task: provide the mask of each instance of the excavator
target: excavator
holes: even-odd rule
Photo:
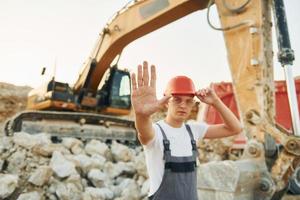
[[[10,135],[17,131],[25,130],[29,132],[47,132],[57,136],[65,136],[95,138],[100,137],[107,139],[136,140],[134,127],[134,123],[126,117],[131,111],[129,71],[121,70],[115,66],[111,66],[114,59],[119,56],[126,45],[135,40],[174,21],[199,10],[206,10],[208,24],[217,31],[222,31],[227,49],[227,55],[232,77],[232,85],[238,112],[248,140],[241,159],[233,162],[221,162],[200,166],[198,185],[200,195],[207,199],[226,199],[241,200],[280,199],[288,191],[300,195],[300,127],[299,114],[292,71],[293,66],[294,54],[290,43],[284,4],[283,0],[133,0],[118,12],[114,17],[103,29],[95,47],[86,61],[80,74],[74,86],[52,80],[45,87],[30,92],[28,100],[28,111],[19,114],[5,124],[5,134]],[[285,74],[292,122],[292,133],[288,133],[277,125],[275,119],[275,112],[273,68],[272,26],[275,26],[278,46],[278,59],[281,64]],[[220,28],[213,25],[210,19],[210,9],[215,4],[220,20]],[[36,130],[35,126],[37,122],[41,129]]]

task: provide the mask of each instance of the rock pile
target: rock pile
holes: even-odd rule
[[[55,200],[100,200],[124,200],[128,199],[135,200],[147,199],[147,194],[149,187],[149,182],[145,164],[145,160],[141,145],[131,148],[114,141],[110,145],[98,140],[94,140],[84,141],[73,138],[64,138],[60,141],[54,140],[52,141],[50,136],[44,133],[33,135],[23,132],[18,132],[12,137],[2,137],[0,141],[0,199],[16,199],[21,200],[25,199],[40,200],[46,199]],[[214,160],[222,160],[226,151],[227,146],[218,144],[218,148],[214,148],[215,142],[202,141],[199,146],[200,158],[201,163]]]
[[[36,200],[48,199],[55,200],[57,199],[64,200],[70,199],[75,200],[103,200],[110,199],[123,200],[130,199],[135,200],[146,199],[149,185],[142,147],[130,148],[124,145],[114,141],[110,145],[98,140],[83,141],[73,138],[63,138],[60,143],[53,143],[49,135],[41,133],[34,136],[24,132],[18,132],[12,138],[3,137],[0,142],[0,199],[14,199],[23,200],[27,199]]]

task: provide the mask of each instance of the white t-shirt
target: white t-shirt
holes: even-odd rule
[[[143,146],[144,148],[146,162],[149,178],[150,183],[150,187],[149,196],[153,195],[159,187],[161,183],[164,172],[163,148],[163,137],[161,131],[157,125],[153,123],[153,126],[155,133],[154,137],[148,144]],[[180,128],[176,128],[172,127],[166,123],[162,120],[158,122],[161,126],[165,133],[167,138],[170,142],[170,148],[172,156],[192,156],[192,147],[190,137],[184,123]],[[199,139],[203,138],[208,128],[207,124],[203,122],[199,123],[189,123],[192,132],[196,141]]]

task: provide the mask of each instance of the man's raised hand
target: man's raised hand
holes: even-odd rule
[[[157,99],[156,94],[156,69],[154,65],[151,65],[151,73],[149,78],[148,65],[148,64],[145,60],[142,67],[142,65],[138,65],[138,69],[137,78],[135,73],[132,73],[131,79],[132,85],[132,92],[131,97],[132,101],[132,105],[136,115],[148,117],[150,116],[159,110],[163,105],[167,103],[167,101],[170,97],[171,96],[166,96],[164,97],[160,100]]]

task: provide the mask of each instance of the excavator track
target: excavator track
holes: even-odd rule
[[[31,134],[46,133],[56,137],[72,137],[86,139],[118,140],[126,142],[137,142],[136,131],[134,127],[134,121],[129,120],[116,117],[109,116],[91,113],[70,112],[52,111],[25,111],[16,115],[5,123],[4,132],[7,136],[12,136],[16,132],[24,131]]]

